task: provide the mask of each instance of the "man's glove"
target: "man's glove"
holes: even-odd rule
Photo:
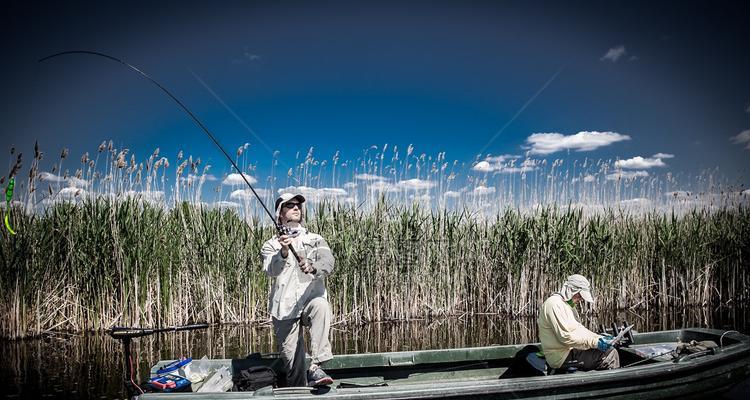
[[[600,336],[598,343],[597,342],[597,347],[600,351],[605,352],[611,348],[612,346],[611,341],[612,343],[613,337],[611,336],[602,336],[601,338]]]

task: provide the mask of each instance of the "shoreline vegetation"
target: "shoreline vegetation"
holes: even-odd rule
[[[444,152],[434,157],[386,146],[368,148],[357,160],[340,160],[338,151],[330,160],[315,159],[312,148],[289,169],[273,155],[271,175],[256,188],[267,205],[282,190],[303,192],[307,199],[307,227],[327,239],[336,258],[336,270],[327,283],[336,322],[353,324],[465,315],[502,314],[514,317],[533,315],[541,302],[571,273],[582,273],[592,281],[599,309],[654,309],[673,306],[746,304],[750,298],[750,191],[706,173],[681,183],[670,172],[663,176],[619,170],[613,160],[553,161],[505,156],[490,158],[493,172],[446,161]],[[156,150],[142,163],[135,156],[104,141],[92,158],[86,152],[72,175],[64,166],[70,152],[66,149],[43,171],[43,153],[36,145],[27,174],[20,154],[11,148],[11,176],[16,176],[16,201],[11,202],[9,214],[16,236],[3,229],[0,251],[0,338],[23,338],[54,332],[102,331],[113,326],[169,326],[193,323],[266,323],[269,281],[261,271],[260,245],[275,233],[266,216],[236,172],[218,178],[208,174],[209,166],[179,152],[173,165]],[[257,164],[247,164],[247,143],[236,150],[237,161],[255,187]],[[214,192],[213,204],[202,200],[204,189]]]
[[[329,296],[337,322],[356,323],[479,314],[533,315],[540,303],[571,272],[590,276],[600,309],[737,304],[748,301],[750,242],[750,216],[746,207],[708,211],[697,209],[679,216],[656,213],[633,215],[611,211],[587,217],[580,209],[541,208],[533,214],[509,210],[491,219],[475,219],[469,212],[433,211],[414,206],[392,205],[382,199],[371,211],[359,211],[354,207],[322,202],[309,211],[308,228],[326,237],[337,260],[335,273],[329,279]],[[261,271],[260,247],[273,233],[273,228],[253,219],[248,223],[234,210],[209,209],[184,202],[168,210],[134,198],[116,200],[98,199],[56,204],[41,215],[29,215],[13,208],[18,235],[5,237],[0,248],[0,337],[21,338],[53,331],[99,331],[114,326],[171,326],[197,322],[220,323],[266,322],[268,317],[266,310],[269,281]]]

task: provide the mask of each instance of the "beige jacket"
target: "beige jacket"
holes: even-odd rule
[[[584,350],[597,348],[598,341],[601,336],[589,330],[581,324],[579,316],[575,308],[566,303],[560,295],[553,294],[541,306],[537,322],[539,330],[539,336],[543,351],[548,365],[553,368],[560,368],[568,355],[571,349],[577,349]]]
[[[263,270],[267,276],[274,278],[269,300],[269,312],[273,318],[282,320],[298,318],[307,303],[312,299],[318,297],[327,298],[325,279],[333,270],[335,260],[327,243],[320,235],[308,232],[303,227],[299,236],[293,239],[292,245],[299,256],[306,258],[308,265],[312,266],[317,270],[315,275],[303,273],[299,267],[294,255],[290,252],[286,259],[281,256],[281,246],[276,236],[263,244],[261,251],[263,262]]]

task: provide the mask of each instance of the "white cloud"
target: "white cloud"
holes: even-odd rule
[[[747,189],[743,191],[742,190],[741,195],[746,196],[750,196],[750,189]]]
[[[40,180],[48,182],[53,182],[66,183],[68,187],[73,187],[84,188],[88,186],[89,182],[85,180],[70,176],[71,177],[64,177],[60,176],[47,172],[42,172],[40,175]]]
[[[679,191],[673,191],[665,193],[665,196],[669,198],[682,198],[689,197],[693,194],[691,192],[687,191],[677,190]]]
[[[165,201],[165,195],[163,191],[139,191],[141,192],[131,190],[123,193],[123,197],[129,198],[133,198],[139,200],[145,201],[151,203],[161,203]]]
[[[475,195],[479,196],[491,194],[495,193],[496,189],[495,187],[491,187],[479,186],[475,188],[474,188],[472,192]]]
[[[339,197],[347,196],[346,190],[339,188],[315,188],[303,186],[292,186],[278,190],[279,194],[286,192],[303,194],[307,202],[318,202],[327,199],[335,199]]]
[[[583,180],[588,183],[589,182],[593,182],[597,179],[592,175],[586,175]]]
[[[415,202],[430,202],[432,199],[430,195],[426,194],[421,194],[423,195],[412,195],[408,197]]]
[[[214,208],[229,209],[235,209],[241,206],[237,203],[228,201],[218,201],[213,203]]]
[[[620,46],[613,47],[608,50],[605,55],[600,58],[601,61],[606,61],[617,62],[621,58],[627,54],[626,49],[624,45],[618,45]]]
[[[606,177],[607,180],[619,180],[617,179],[626,180],[630,180],[641,177],[648,177],[649,173],[646,171],[619,171],[614,173],[608,174]]]
[[[472,167],[472,170],[479,172],[490,172],[494,171],[494,169],[492,165],[487,161],[480,161]]]
[[[399,188],[409,190],[409,189],[416,190],[424,190],[433,188],[436,184],[428,180],[423,180],[416,178],[412,178],[414,179],[403,180],[396,183],[396,186]]]
[[[249,188],[247,189],[234,190],[230,194],[230,199],[235,200],[247,201],[251,200],[256,199],[256,197]],[[258,188],[254,189],[261,198],[268,196],[270,192],[266,189]]]
[[[652,202],[649,199],[645,198],[635,198],[633,199],[622,200],[621,199],[620,204],[626,206],[633,206],[637,207],[638,206],[645,207],[650,206]]]
[[[222,184],[227,185],[241,185],[245,184],[245,182],[240,174],[236,173],[230,173],[222,182]],[[243,174],[248,181],[251,185],[257,183],[257,179],[248,174]]]
[[[189,174],[185,177],[180,177],[180,181],[188,184],[193,183],[197,181],[199,182],[212,181],[216,181],[217,179],[216,177],[210,174],[197,175],[195,174]],[[238,173],[237,176],[239,177]]]
[[[353,189],[357,187],[358,186],[356,182],[348,182],[344,184],[344,188],[349,189]]]
[[[513,173],[533,171],[536,165],[536,160],[528,158],[523,161],[520,166],[516,166],[516,160],[521,157],[510,155],[501,155],[503,156],[488,157],[484,160],[479,162],[472,167],[472,170],[479,172],[484,172]]]
[[[452,191],[446,191],[443,195],[448,198],[459,198],[461,194],[460,192]]]
[[[530,154],[540,154],[545,155],[564,150],[589,151],[621,141],[630,140],[630,136],[612,132],[583,131],[576,134],[566,136],[559,133],[535,133],[527,138],[527,143],[530,144],[529,151]]]
[[[400,189],[394,185],[384,181],[377,181],[367,186],[367,190],[371,191],[384,192],[400,192]]]
[[[731,142],[737,144],[744,145],[746,144],[745,148],[750,150],[750,130],[745,130],[735,136],[729,138]]]
[[[652,158],[665,159],[670,159],[676,157],[672,154],[664,153],[657,153],[652,156]]]
[[[625,169],[648,169],[654,167],[663,167],[667,165],[659,158],[644,158],[640,156],[637,156],[632,158],[624,160],[617,160],[614,165],[616,168]]]
[[[388,179],[382,176],[364,173],[362,174],[357,174],[355,175],[355,179],[359,180],[372,181],[382,181]]]

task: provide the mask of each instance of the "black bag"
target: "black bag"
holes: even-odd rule
[[[267,366],[253,366],[246,369],[240,369],[239,374],[233,375],[233,380],[236,391],[254,391],[267,386],[277,387],[277,376],[273,369]]]
[[[532,345],[527,345],[517,352],[511,362],[508,368],[498,379],[504,379],[518,377],[523,377],[544,376],[546,371],[539,369],[526,358],[531,354],[533,354],[539,351],[539,347]]]

